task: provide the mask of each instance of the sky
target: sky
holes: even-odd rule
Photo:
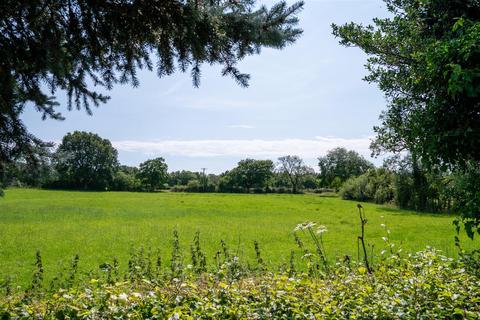
[[[221,77],[220,66],[203,66],[200,88],[194,88],[189,73],[179,73],[160,79],[152,72],[139,72],[140,87],[118,86],[107,93],[112,99],[94,110],[91,117],[83,110],[66,111],[66,98],[59,95],[60,110],[66,118],[66,121],[41,120],[41,115],[32,108],[25,111],[22,118],[31,132],[41,139],[58,143],[66,133],[77,130],[93,132],[110,140],[119,153],[119,161],[123,164],[136,166],[145,160],[160,156],[165,158],[170,171],[183,169],[197,171],[206,168],[208,173],[219,173],[231,168],[242,158],[275,159],[285,154],[298,155],[317,171],[317,158],[335,147],[343,147],[357,151],[375,164],[381,164],[381,159],[370,159],[369,143],[374,135],[373,126],[379,124],[378,116],[385,107],[385,98],[377,87],[362,80],[367,73],[364,67],[367,58],[360,49],[341,47],[331,32],[331,23],[341,24],[352,21],[367,24],[375,17],[387,17],[386,8],[382,0],[306,0],[304,9],[299,16],[303,35],[296,43],[282,50],[263,49],[260,55],[249,56],[238,64],[240,71],[251,74],[250,86],[242,89],[231,77]],[[269,7],[274,0],[258,0]]]

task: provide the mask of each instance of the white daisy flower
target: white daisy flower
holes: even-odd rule
[[[323,225],[320,225],[317,229],[316,233],[319,234],[321,234],[328,231],[327,227]]]

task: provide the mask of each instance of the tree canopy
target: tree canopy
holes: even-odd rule
[[[475,229],[480,233],[480,187],[477,179],[480,163],[480,2],[476,0],[384,0],[391,14],[389,18],[373,19],[373,26],[350,23],[340,26],[333,24],[333,32],[344,46],[359,46],[369,57],[366,67],[369,72],[365,79],[378,85],[388,100],[387,110],[381,114],[381,125],[375,128],[377,137],[372,146],[375,153],[386,151],[400,152],[406,150],[410,151],[415,164],[418,160],[431,169],[439,168],[445,171],[459,171],[465,178],[461,184],[465,188],[457,194],[468,194],[468,200],[461,195],[455,203],[458,211],[462,213],[468,235],[472,236]]]
[[[314,173],[313,169],[306,166],[301,158],[295,155],[286,155],[278,158],[277,168],[280,173],[285,175],[288,179],[292,188],[292,193],[297,193],[302,186],[302,182],[304,177],[308,174]]]
[[[109,97],[93,87],[110,90],[114,85],[128,83],[138,87],[137,70],[142,69],[155,70],[160,78],[176,71],[190,72],[195,86],[199,86],[202,63],[223,65],[222,75],[232,76],[241,86],[248,86],[249,75],[240,72],[235,65],[246,56],[260,53],[262,47],[282,48],[296,40],[302,31],[296,27],[298,22],[297,15],[304,4],[300,1],[289,6],[282,0],[268,9],[264,6],[258,7],[254,0],[200,0],[92,1],[82,0],[60,1],[19,1],[7,0],[0,3],[0,100],[0,165],[26,153],[34,154],[33,146],[41,145],[41,141],[28,132],[20,117],[26,107],[31,106],[40,112],[43,118],[64,119],[58,109],[59,104],[55,96],[60,91],[67,92],[69,108],[85,109],[90,114],[92,105],[96,106],[107,101]]]
[[[374,167],[373,164],[368,161],[356,152],[352,150],[348,150],[344,148],[339,147],[329,151],[324,157],[318,157],[320,173],[319,176],[320,177],[322,186],[327,187],[340,187],[332,185],[335,179],[339,180],[340,184],[352,177],[359,176],[366,172],[370,169]]]
[[[168,167],[163,157],[159,157],[154,159],[148,160],[140,164],[139,170],[137,175],[148,188],[152,191],[156,189],[160,188],[167,182],[169,177],[167,171]]]
[[[238,162],[237,166],[228,173],[233,184],[244,187],[248,190],[251,188],[264,188],[267,184],[269,180],[273,175],[274,163],[270,160],[263,160],[245,159]]]
[[[195,180],[199,180],[200,179],[200,175],[198,172],[194,172],[186,170],[182,170],[180,171],[176,171],[169,173],[169,185],[173,186],[178,185],[187,185],[189,181]]]
[[[93,133],[76,131],[65,135],[55,154],[55,167],[58,173],[60,184],[67,188],[90,189],[103,189],[108,188],[112,184],[114,176],[118,166],[117,153],[109,141]]]
[[[378,84],[388,100],[387,110],[381,115],[382,124],[375,128],[377,138],[373,146],[378,153],[383,150],[392,151],[408,150],[420,157],[424,163],[452,166],[463,166],[470,161],[480,162],[480,2],[476,0],[439,0],[435,1],[413,0],[384,0],[392,17],[382,19],[378,18],[373,20],[373,26],[350,23],[340,26],[333,24],[333,34],[341,38],[340,43],[346,46],[357,46],[370,56],[366,66],[369,73],[365,79],[370,82]]]

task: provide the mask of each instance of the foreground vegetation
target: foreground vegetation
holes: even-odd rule
[[[358,216],[355,202],[315,195],[281,195],[166,193],[94,192],[52,191],[25,189],[9,189],[0,201],[1,224],[0,229],[0,279],[11,276],[13,283],[25,287],[31,279],[32,267],[36,250],[40,250],[43,260],[46,281],[50,281],[69,264],[71,259],[78,253],[80,273],[86,272],[115,257],[120,261],[120,269],[124,270],[132,248],[144,247],[147,252],[149,248],[155,253],[159,250],[163,260],[168,262],[172,248],[172,231],[177,230],[180,236],[180,246],[187,250],[197,230],[202,236],[208,267],[213,266],[215,253],[221,249],[221,239],[243,260],[255,262],[254,240],[258,241],[264,262],[269,267],[278,267],[289,264],[291,249],[297,257],[301,252],[296,246],[292,231],[296,224],[306,221],[316,221],[329,229],[324,238],[326,253],[331,262],[345,255],[357,257]],[[398,246],[402,246],[406,252],[416,252],[429,245],[443,251],[446,256],[455,257],[457,252],[453,240],[455,233],[451,215],[435,214],[423,214],[372,204],[364,204],[368,220],[366,235],[367,244],[371,244],[375,261],[379,257],[385,232],[381,225],[386,224],[391,230],[390,240]],[[463,244],[466,250],[478,247],[478,241],[465,240]]]
[[[406,255],[388,245],[389,253],[383,255],[371,272],[361,264],[344,259],[327,268],[319,264],[321,254],[315,251],[307,252],[299,259],[292,259],[287,269],[274,272],[265,271],[260,252],[257,252],[257,264],[247,266],[227,249],[217,255],[218,266],[211,272],[206,272],[201,258],[205,257],[198,238],[192,252],[192,265],[182,266],[182,252],[174,246],[169,271],[159,271],[161,262],[153,260],[139,251],[130,257],[128,271],[119,275],[117,263],[101,265],[101,270],[91,274],[76,286],[73,281],[77,275],[75,259],[69,273],[54,287],[47,288],[44,283],[41,256],[37,255],[37,268],[30,287],[25,292],[15,292],[4,285],[5,296],[0,297],[0,316],[4,319],[144,319],[263,319],[267,318],[284,319],[374,319],[403,319],[407,318],[426,319],[448,318],[455,319],[478,319],[480,315],[480,290],[477,266],[472,265],[469,259],[452,259],[441,255],[431,248],[412,255]],[[298,271],[298,264],[306,264],[308,272]]]

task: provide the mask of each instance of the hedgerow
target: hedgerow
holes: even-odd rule
[[[444,257],[432,248],[403,258],[393,254],[377,265],[376,270],[370,273],[362,266],[338,263],[330,268],[331,272],[317,278],[302,272],[292,275],[285,272],[265,272],[233,278],[227,275],[228,266],[224,265],[218,273],[205,273],[198,275],[188,272],[181,277],[168,279],[151,279],[145,278],[133,280],[108,281],[104,278],[93,278],[75,287],[46,294],[40,292],[4,297],[0,305],[2,319],[144,319],[262,319],[266,318],[287,319],[375,319],[401,319],[410,318],[425,319],[448,318],[462,319],[467,318],[476,319],[480,318],[480,288],[477,277],[469,273],[460,261]]]

